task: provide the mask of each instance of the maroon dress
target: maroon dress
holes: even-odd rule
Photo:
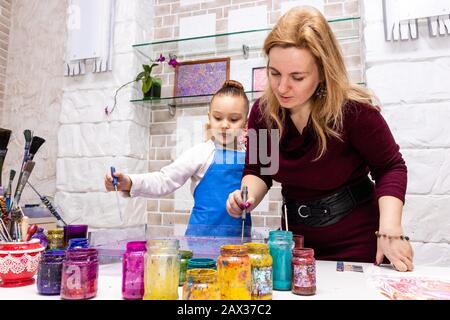
[[[344,105],[342,141],[335,138],[327,138],[327,152],[318,160],[312,161],[317,157],[318,143],[310,120],[301,135],[288,115],[283,125],[284,131],[279,143],[279,168],[277,173],[272,175],[261,175],[262,163],[249,163],[249,148],[247,148],[246,163],[243,175],[255,175],[263,180],[269,189],[272,185],[272,179],[281,183],[283,197],[293,200],[304,201],[311,201],[331,194],[346,184],[358,181],[369,174],[375,182],[375,189],[372,200],[357,207],[336,223],[325,227],[313,227],[302,224],[289,226],[289,230],[304,235],[304,246],[314,248],[316,259],[367,262],[374,262],[376,254],[376,237],[374,233],[379,228],[379,219],[378,198],[382,196],[393,196],[404,202],[407,182],[407,168],[397,145],[386,122],[379,111],[367,105],[352,101]],[[266,129],[258,99],[252,108],[249,119],[249,129]],[[281,219],[282,226],[284,230],[284,219]]]

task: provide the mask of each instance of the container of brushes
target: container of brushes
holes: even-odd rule
[[[33,239],[26,242],[0,242],[0,281],[1,279],[0,287],[16,287],[30,285],[35,282],[34,276],[36,275],[42,254],[45,248],[40,243],[38,239]]]

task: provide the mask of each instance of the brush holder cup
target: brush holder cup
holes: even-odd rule
[[[30,285],[35,282],[34,277],[37,272],[42,253],[45,249],[40,243],[38,239],[33,239],[27,242],[0,242],[0,278],[1,280],[0,287],[16,287]]]

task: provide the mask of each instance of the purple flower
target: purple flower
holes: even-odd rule
[[[164,62],[165,60],[165,58],[161,53],[160,56],[156,61],[157,62]]]
[[[170,58],[169,62],[167,63],[170,65],[175,68],[176,67],[178,63],[176,59],[176,57],[174,58]]]

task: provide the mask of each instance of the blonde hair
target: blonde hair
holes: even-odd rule
[[[314,131],[318,138],[319,147],[317,156],[315,160],[319,159],[327,150],[327,137],[334,137],[340,140],[343,124],[343,106],[350,100],[365,103],[374,107],[372,103],[374,96],[366,89],[349,81],[340,47],[327,21],[320,11],[311,7],[296,7],[284,14],[273,28],[265,40],[264,45],[264,51],[267,56],[273,47],[308,49],[313,56],[319,71],[319,78],[323,81],[311,97],[311,112],[310,116]],[[271,88],[267,86],[265,93],[261,99],[261,105],[265,106],[262,110],[268,128],[275,126],[280,130],[280,138],[283,131],[283,123],[287,115],[287,111],[281,107]],[[316,94],[323,87],[327,90],[325,95]]]

